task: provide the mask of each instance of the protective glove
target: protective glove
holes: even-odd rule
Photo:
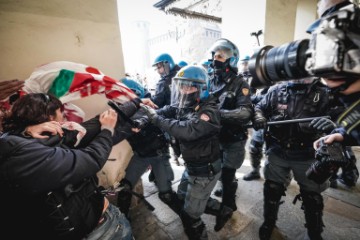
[[[267,119],[264,117],[262,112],[260,111],[255,111],[255,113],[253,119],[253,128],[256,130],[263,129],[265,128],[267,123]]]
[[[310,122],[309,126],[315,129],[320,132],[325,133],[329,133],[336,128],[336,124],[329,119],[325,118],[316,118]]]
[[[141,107],[145,114],[148,118],[150,122],[153,122],[154,118],[157,117],[157,113],[156,113],[155,109],[152,108],[146,105],[142,105]]]

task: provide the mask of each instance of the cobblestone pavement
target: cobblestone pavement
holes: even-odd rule
[[[211,240],[229,239],[230,240],[245,240],[258,239],[258,229],[262,222],[263,200],[262,189],[264,180],[262,179],[249,182],[242,180],[243,175],[249,172],[251,168],[248,158],[244,162],[243,166],[237,172],[237,176],[239,185],[237,192],[237,203],[238,209],[230,220],[221,231],[217,232],[213,230],[215,223],[215,217],[204,214],[202,218],[207,227],[209,238]],[[149,211],[144,204],[139,204],[131,210],[131,222],[134,234],[136,240],[186,240],[187,238],[184,232],[180,218],[159,200],[156,187],[147,180],[148,173],[143,175],[142,181],[145,197],[155,208],[154,212]],[[360,235],[360,180],[354,188],[349,188],[339,183],[337,189],[328,189],[323,193],[325,206],[323,219],[325,226],[323,235],[324,239],[335,240],[339,239],[354,240],[358,240]],[[286,196],[283,198],[284,202],[280,207],[277,228],[273,233],[272,239],[280,240],[285,239],[296,240],[304,239],[305,233],[303,212],[300,208],[301,204],[299,201],[294,205],[293,200],[298,193],[299,189],[295,181],[292,181],[286,192]],[[175,191],[184,167],[173,164],[175,175],[175,180],[173,184],[173,188]],[[357,164],[360,168],[360,148],[353,148],[358,158]]]

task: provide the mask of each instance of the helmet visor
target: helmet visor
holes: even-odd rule
[[[203,83],[195,82],[190,80],[178,79],[173,79],[172,88],[172,94],[171,105],[180,108],[188,108],[193,106],[199,103],[200,99],[200,96],[203,89],[206,85]]]

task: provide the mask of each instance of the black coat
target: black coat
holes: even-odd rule
[[[20,135],[10,135],[4,134],[0,139],[0,188],[7,194],[0,198],[0,210],[3,217],[6,221],[0,226],[3,233],[11,234],[12,239],[63,239],[58,236],[59,232],[54,230],[56,225],[62,224],[60,228],[67,229],[69,222],[74,221],[75,230],[69,235],[62,237],[66,239],[79,239],[94,229],[101,215],[104,204],[104,196],[97,191],[95,175],[103,166],[108,158],[113,144],[110,130],[102,130],[84,149],[71,149],[61,146],[60,136],[53,137],[46,141],[24,137]],[[83,194],[71,194],[72,190],[80,188]],[[59,216],[69,217],[70,221],[59,220]],[[70,201],[62,201],[69,197]]]
[[[181,151],[184,161],[188,163],[192,162],[203,163],[211,163],[219,159],[219,144],[218,135],[221,129],[220,120],[220,113],[214,100],[199,104],[197,107],[187,109],[186,114],[179,114],[179,109],[170,106],[166,106],[158,111],[158,114],[153,121],[154,125],[160,128],[176,138],[179,142]]]

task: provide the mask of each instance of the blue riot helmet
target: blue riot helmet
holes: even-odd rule
[[[211,54],[210,59],[214,60],[214,54],[219,51],[223,56],[226,60],[228,62],[229,66],[235,70],[237,69],[237,64],[239,60],[239,51],[235,44],[230,41],[229,40],[224,38],[220,38],[210,47],[209,52]]]
[[[208,74],[210,74],[214,71],[213,70],[211,66],[211,61],[208,59],[204,59],[201,61],[201,65],[206,69]]]
[[[177,65],[181,68],[186,66],[189,64],[185,61],[181,60],[182,61],[179,61]]]
[[[156,68],[155,69],[159,71],[159,73],[161,76],[165,76],[169,74],[171,70],[175,67],[175,64],[173,59],[170,55],[166,53],[163,53],[161,54],[155,58],[155,59],[152,66]],[[159,70],[162,66],[164,69],[164,71]]]
[[[211,61],[208,59],[205,59],[201,60],[201,65],[206,69],[208,69],[210,67]]]
[[[250,60],[250,56],[248,55],[247,55],[242,59],[239,61],[244,62],[248,62]]]
[[[171,105],[180,108],[188,108],[196,106],[201,100],[205,100],[208,96],[209,82],[208,75],[206,71],[203,67],[194,65],[188,65],[179,70],[179,71],[173,79],[172,86],[172,92]]]
[[[125,77],[125,78],[120,79],[120,81],[133,91],[139,98],[144,98],[147,91],[140,83],[130,78]]]
[[[251,56],[247,55],[242,59],[240,61],[240,68],[239,70],[246,78],[250,76],[251,75],[249,69],[249,63],[250,57]]]

